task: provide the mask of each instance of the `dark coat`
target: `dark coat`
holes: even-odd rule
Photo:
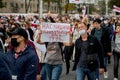
[[[94,37],[89,35],[88,38],[88,54],[86,55],[93,54],[98,54],[98,56],[100,64],[100,68],[103,68],[104,66],[103,52],[101,45],[98,40]],[[75,43],[75,63],[73,69],[74,70],[75,70],[80,58],[81,52],[82,38],[81,37],[77,39]],[[97,64],[96,69],[98,66],[98,60],[97,62],[96,66]],[[92,67],[92,66],[91,65],[91,67]]]
[[[106,57],[108,52],[111,52],[111,41],[110,36],[108,30],[109,29],[103,28],[102,27],[102,32],[101,41],[99,42],[101,42],[104,54],[105,58]],[[95,31],[95,27],[91,32],[91,35],[95,36],[94,35]]]
[[[1,51],[0,54],[0,80],[12,80],[12,79],[11,75],[12,77],[11,72],[9,66],[8,61],[5,55],[5,53],[4,55]]]
[[[14,49],[12,49],[6,53],[7,55],[7,57],[9,60],[10,67],[12,71],[12,75],[16,75],[17,76],[17,80],[36,80],[37,69],[38,67],[38,62],[37,55],[36,55],[34,50],[32,46],[27,46],[27,48],[22,52],[20,52],[20,54],[17,59],[15,59],[14,54],[14,52],[15,54]]]

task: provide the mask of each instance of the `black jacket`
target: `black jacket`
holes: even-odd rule
[[[9,66],[8,61],[5,54],[1,52],[0,53],[0,80],[12,80],[12,76],[11,71]]]
[[[104,66],[103,53],[103,51],[101,45],[98,40],[94,37],[90,35],[88,35],[88,55],[91,54],[91,55],[94,54],[98,54],[98,56],[100,64],[100,68],[103,68]],[[73,70],[75,70],[77,65],[78,64],[81,53],[81,49],[82,39],[81,37],[77,39],[75,43],[75,51],[76,49],[75,54],[75,61],[74,65]],[[97,64],[98,66],[98,60],[97,62],[96,66]],[[97,68],[99,66],[95,67]]]
[[[99,42],[101,42],[104,54],[105,58],[106,57],[108,52],[111,52],[111,41],[109,33],[107,28],[102,28],[102,32],[101,41]],[[95,36],[94,35],[95,31],[95,27],[91,32],[91,35]]]

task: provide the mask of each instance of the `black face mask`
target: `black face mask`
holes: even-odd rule
[[[14,47],[18,47],[20,43],[21,42],[17,42],[17,38],[11,38],[11,45]]]

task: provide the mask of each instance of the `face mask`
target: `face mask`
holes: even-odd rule
[[[21,42],[17,42],[17,38],[11,38],[11,45],[14,47],[18,47],[20,43]]]
[[[81,35],[85,34],[86,30],[82,29],[84,30],[80,30],[79,33]]]

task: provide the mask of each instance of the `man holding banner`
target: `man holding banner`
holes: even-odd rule
[[[49,80],[59,80],[60,78],[60,76],[62,72],[62,48],[64,44],[64,46],[68,46],[72,45],[72,39],[70,31],[70,26],[69,24],[59,23],[42,23],[41,29],[38,35],[38,37],[37,42],[41,44],[45,43],[46,47],[46,53],[45,62],[46,62],[45,66]]]

